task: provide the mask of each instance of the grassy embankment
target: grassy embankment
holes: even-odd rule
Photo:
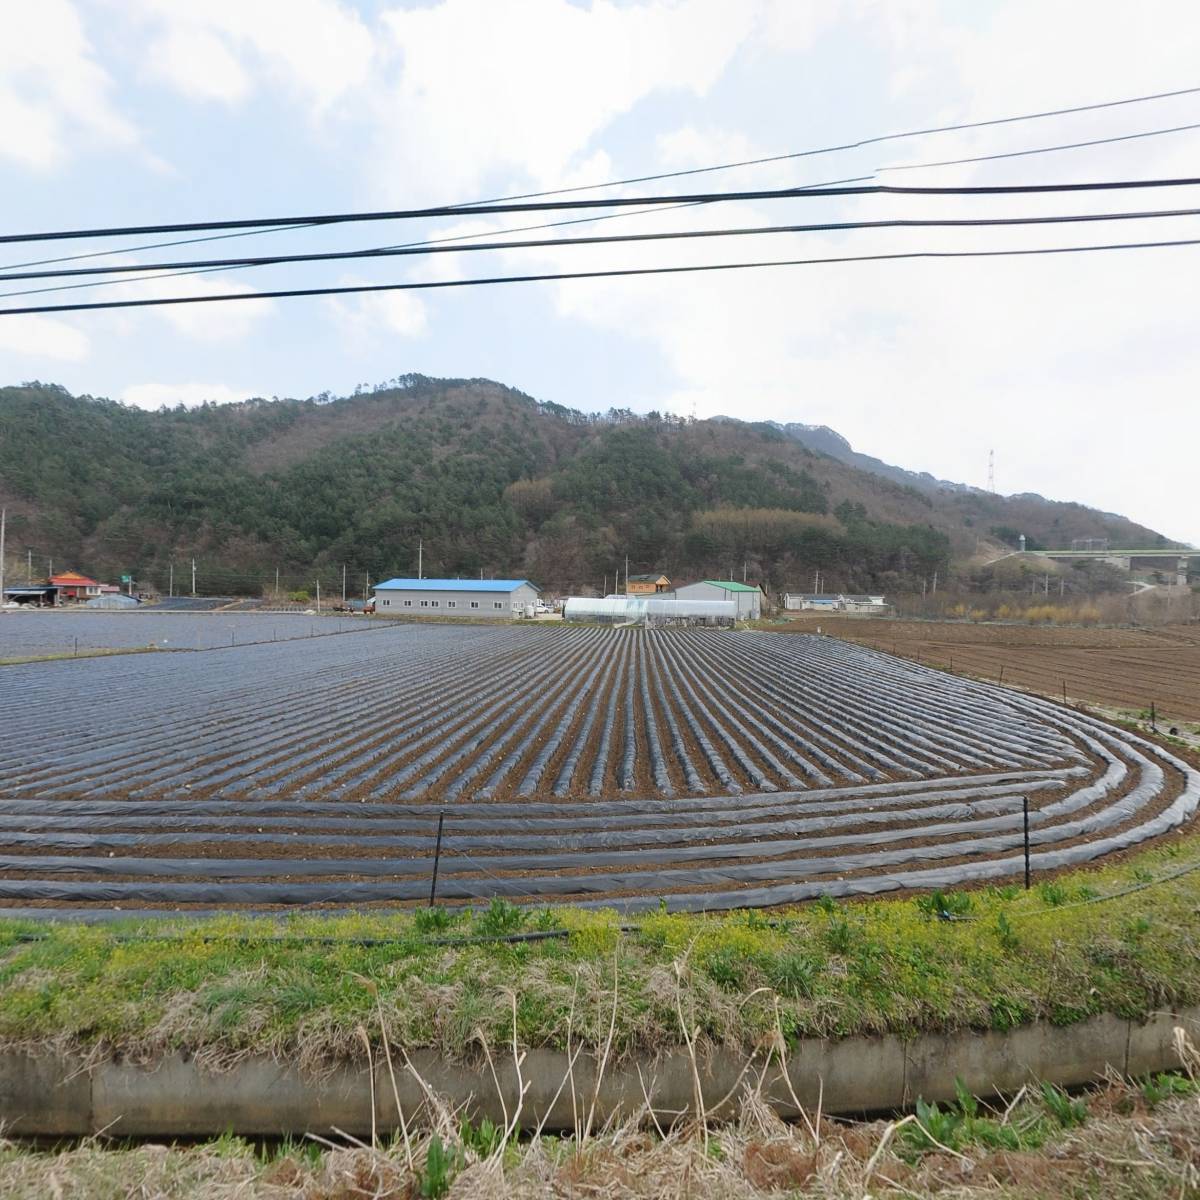
[[[615,1005],[614,1054],[661,1050],[681,1042],[680,1005],[704,1042],[747,1051],[771,1038],[974,1028],[1004,1029],[1040,1018],[1067,1025],[1103,1011],[1129,1017],[1200,1000],[1200,871],[1179,872],[1200,858],[1200,836],[1190,833],[1106,867],[1065,875],[1032,888],[991,887],[937,901],[962,920],[940,920],[929,897],[814,905],[786,912],[693,916],[650,914],[623,934],[616,914],[565,909],[519,910],[502,903],[475,915],[437,910],[347,917],[293,916],[282,922],[233,916],[212,921],[135,921],[102,928],[0,920],[0,1043],[42,1043],[143,1056],[184,1047],[213,1062],[261,1051],[307,1065],[364,1055],[363,1029],[377,1042],[384,1022],[392,1042],[461,1057],[511,1039],[514,996],[518,1039],[527,1046],[564,1046],[571,1010],[576,1044],[604,1045]],[[569,936],[512,944],[487,938],[536,929],[566,929]]]
[[[0,666],[9,666],[40,662],[132,654],[153,653],[161,652],[159,647],[153,646],[141,647],[91,648],[68,652],[67,651],[5,658],[0,658]]]

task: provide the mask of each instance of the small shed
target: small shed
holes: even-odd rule
[[[677,598],[683,600],[724,600],[735,602],[738,620],[752,620],[761,618],[762,606],[762,593],[759,587],[730,580],[704,580],[677,588],[674,593]]]
[[[3,593],[3,601],[27,607],[56,607],[59,601],[59,588],[52,584],[31,584],[22,586],[6,587]]]
[[[653,595],[670,591],[671,584],[669,578],[663,574],[647,573],[626,576],[626,594],[633,596],[638,595]]]

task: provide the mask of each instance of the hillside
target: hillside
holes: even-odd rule
[[[697,421],[617,410],[585,415],[493,382],[404,376],[365,393],[147,412],[38,383],[0,389],[0,499],[9,506],[9,549],[15,559],[32,551],[40,573],[49,561],[107,576],[130,570],[142,581],[165,587],[171,561],[181,570],[194,555],[207,591],[258,592],[280,571],[284,583],[340,580],[343,563],[353,581],[413,571],[421,537],[427,574],[525,574],[551,589],[599,586],[629,556],[630,570],[663,569],[678,577],[735,573],[777,588],[809,586],[817,569],[831,588],[920,588],[922,579],[1025,532],[1033,544],[1064,544],[1074,537],[1107,536],[1116,544],[1165,544],[1158,534],[1120,518],[1075,505],[940,486],[871,470],[805,444],[792,427],[720,419]]]

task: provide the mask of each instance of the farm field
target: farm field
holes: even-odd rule
[[[1141,629],[1073,628],[923,621],[868,621],[824,616],[796,623],[800,632],[819,624],[824,633],[933,665],[995,680],[1003,667],[1003,682],[1051,696],[1061,696],[1064,680],[1069,699],[1142,710],[1154,703],[1161,717],[1200,723],[1200,625],[1180,625]]]
[[[370,635],[279,641],[224,654],[128,656],[6,667],[0,702],[0,903],[154,908],[412,903],[427,900],[440,813],[445,824],[437,896],[446,901],[512,900],[682,910],[786,903],[820,896],[946,886],[1011,875],[1021,869],[1022,797],[1031,805],[1034,870],[1059,869],[1167,832],[1191,817],[1200,798],[1200,772],[1153,744],[1075,711],[829,638],[755,633],[378,625]],[[95,695],[122,697],[119,704],[95,704]]]
[[[202,650],[363,630],[376,627],[373,623],[350,617],[275,614],[136,611],[130,612],[78,611],[29,611],[0,612],[0,660],[43,655],[71,654],[76,650],[138,649],[151,646],[166,650]]]

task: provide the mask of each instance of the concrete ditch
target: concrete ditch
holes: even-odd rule
[[[453,1063],[427,1050],[410,1057],[418,1079],[396,1060],[394,1089],[386,1063],[338,1066],[318,1077],[267,1057],[247,1059],[227,1070],[212,1072],[180,1053],[146,1066],[116,1059],[90,1063],[78,1057],[10,1048],[0,1052],[0,1125],[9,1136],[53,1136],[208,1137],[229,1131],[250,1137],[340,1131],[362,1137],[378,1130],[398,1129],[397,1095],[408,1119],[423,1106],[426,1087],[449,1107],[500,1121],[512,1117],[521,1088],[526,1088],[518,1124],[525,1129],[568,1130],[583,1122],[594,1105],[593,1128],[613,1117],[632,1117],[650,1107],[661,1124],[696,1109],[697,1095],[710,1117],[729,1116],[746,1086],[756,1085],[764,1066],[762,1053],[750,1063],[717,1049],[696,1064],[681,1050],[609,1064],[599,1080],[597,1059],[579,1055],[572,1065],[563,1051],[529,1050],[518,1070],[511,1057],[497,1060],[495,1079],[487,1063]],[[917,1100],[952,1100],[957,1076],[975,1095],[1009,1094],[1038,1079],[1068,1087],[1092,1083],[1111,1071],[1133,1076],[1180,1066],[1173,1031],[1181,1025],[1195,1042],[1200,1036],[1200,1006],[1155,1014],[1141,1023],[1104,1014],[1067,1027],[1040,1023],[1008,1031],[802,1040],[788,1057],[786,1078],[775,1061],[762,1082],[763,1097],[784,1117],[798,1116],[798,1107],[837,1114],[901,1109]]]

